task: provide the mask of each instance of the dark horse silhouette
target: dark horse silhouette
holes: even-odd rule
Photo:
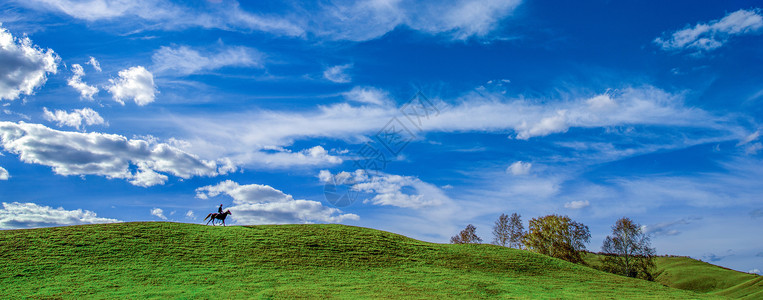
[[[222,213],[211,213],[207,215],[204,220],[210,219],[206,222],[207,226],[211,221],[214,227],[215,224],[214,220],[217,219],[217,220],[221,220],[223,225],[225,226],[225,219],[228,215],[232,214],[229,209]]]

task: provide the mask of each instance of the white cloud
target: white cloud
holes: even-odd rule
[[[8,171],[2,167],[0,167],[0,180],[8,180],[10,176]]]
[[[682,225],[687,225],[701,219],[696,217],[689,217],[691,218],[686,218],[675,221],[667,222],[651,225],[642,225],[642,229],[646,234],[661,235],[666,235],[671,236],[680,234],[681,232],[674,228],[677,226]]]
[[[220,46],[208,51],[194,49],[187,46],[179,46],[174,48],[163,46],[153,54],[152,58],[153,64],[152,70],[157,73],[164,74],[188,75],[205,71],[218,69],[226,67],[262,67],[262,54],[253,48],[238,46],[232,47]]]
[[[92,66],[96,71],[101,72],[102,70],[100,66],[100,64],[98,60],[92,56],[91,57],[90,55],[89,60],[86,64],[88,64]]]
[[[107,89],[112,95],[114,100],[124,105],[124,100],[133,100],[139,106],[147,105],[155,100],[156,89],[153,78],[153,74],[141,66],[126,69],[119,72],[119,78],[115,79],[109,79],[111,84]]]
[[[58,65],[60,58],[50,49],[44,50],[33,44],[31,40],[27,37],[19,38],[15,37],[3,27],[0,27],[0,61],[2,61],[2,65],[0,65],[0,100],[15,100],[21,95],[32,95],[35,89],[42,86],[46,82],[48,73],[56,74]]]
[[[718,48],[722,46],[733,36],[752,34],[756,34],[760,32],[763,27],[763,17],[758,9],[746,10],[742,9],[728,14],[720,20],[713,20],[707,23],[699,23],[692,27],[687,27],[665,36],[657,38],[653,41],[664,50],[678,50],[691,49],[701,51],[710,51]]]
[[[454,100],[454,104],[436,114],[421,117],[421,129],[425,132],[513,132],[512,137],[525,140],[536,137],[565,132],[570,128],[606,128],[641,125],[668,127],[704,128],[708,132],[728,139],[738,137],[741,130],[726,118],[714,116],[700,109],[685,106],[681,96],[669,93],[651,86],[641,86],[612,91],[602,94],[557,101],[541,99],[510,98],[502,94],[470,93]],[[178,117],[173,120],[193,138],[188,140],[193,146],[194,152],[206,157],[231,157],[238,165],[283,167],[290,164],[305,165],[309,162],[326,163],[331,161],[309,160],[289,152],[278,151],[274,153],[262,152],[269,147],[281,147],[291,145],[298,139],[325,138],[342,139],[354,143],[362,142],[368,139],[367,135],[376,133],[395,116],[405,122],[409,122],[395,106],[359,105],[341,103],[298,112],[263,110],[215,115],[206,114],[202,117]],[[441,100],[432,98],[433,103],[444,106]]]
[[[333,175],[327,170],[321,170],[318,176],[319,180],[324,183],[332,182],[338,185],[347,185],[351,190],[364,193],[373,194],[372,198],[364,200],[364,203],[417,209],[438,206],[452,201],[440,188],[434,185],[424,182],[417,178],[410,176],[405,176],[386,174],[381,174],[377,176],[369,176],[364,171],[359,169],[351,173],[343,171]]]
[[[192,219],[195,218],[195,214],[193,210],[188,210],[185,215],[187,217]]]
[[[588,200],[579,200],[577,201],[573,201],[565,203],[564,207],[570,209],[581,209],[590,206],[590,204]]]
[[[748,273],[753,274],[761,275],[761,270],[756,268],[754,269],[752,269],[748,271]]]
[[[514,175],[528,175],[532,166],[532,163],[519,161],[517,161],[513,163],[508,167],[507,168],[507,172],[509,172]]]
[[[237,2],[224,2],[208,1],[198,8],[176,4],[163,0],[126,1],[118,0],[87,0],[83,1],[65,0],[25,0],[18,3],[37,10],[60,12],[75,18],[92,22],[99,21],[112,21],[128,28],[135,27],[141,30],[148,28],[159,28],[169,30],[178,30],[190,27],[213,28],[227,30],[256,30],[291,36],[300,36],[304,34],[303,28],[284,18],[265,16],[249,13],[242,10]]]
[[[9,203],[3,202],[0,211],[0,229],[14,229],[56,226],[121,222],[115,219],[97,217],[96,213],[86,210],[65,210],[61,207],[55,209],[48,206],[41,206],[34,203],[23,203],[15,202]]]
[[[388,92],[377,88],[371,87],[367,87],[355,86],[350,91],[342,93],[342,94],[346,100],[351,101],[362,103],[378,105],[387,105],[395,102],[390,99]]]
[[[327,68],[323,73],[324,78],[330,81],[337,83],[347,83],[351,81],[351,76],[346,73],[348,69],[352,67],[352,64],[347,64],[343,65],[338,65]]]
[[[68,81],[68,85],[80,92],[80,98],[82,99],[93,100],[93,96],[98,92],[98,88],[86,84],[81,79],[85,74],[84,70],[81,65],[77,64],[73,64],[71,68],[74,74]]]
[[[95,111],[89,108],[77,109],[73,110],[70,114],[62,110],[55,110],[53,113],[46,108],[43,108],[43,116],[47,121],[56,122],[59,127],[66,126],[74,127],[79,130],[83,124],[90,125],[100,125],[105,124],[104,119]]]
[[[167,220],[167,217],[163,214],[163,210],[159,208],[154,208],[150,210],[151,215],[153,215],[159,217],[160,219]]]
[[[149,28],[161,28],[171,30],[193,27],[213,28],[244,31],[257,30],[279,35],[316,37],[334,40],[364,41],[378,38],[399,27],[405,27],[432,35],[443,34],[459,41],[475,36],[484,37],[490,33],[521,4],[521,0],[456,0],[434,1],[369,0],[353,1],[338,0],[332,1],[302,1],[282,4],[281,10],[291,12],[279,15],[259,15],[244,11],[236,1],[217,3],[210,1],[198,8],[194,8],[161,0],[133,1],[107,0],[74,1],[69,0],[31,0],[19,2],[20,4],[37,9],[64,13],[72,17],[89,21],[112,21],[126,27]]]
[[[23,162],[50,166],[57,175],[97,175],[112,178],[125,179],[138,186],[147,186],[165,183],[167,177],[156,172],[168,173],[183,178],[189,178],[193,176],[214,176],[219,174],[217,162],[202,160],[191,154],[164,143],[153,143],[138,139],[131,140],[119,135],[92,132],[88,133],[58,131],[39,124],[0,122],[0,139],[2,147],[7,151],[18,155]],[[138,169],[134,174],[131,170],[132,165]]]
[[[358,216],[354,214],[344,214],[340,209],[325,207],[320,202],[309,200],[296,200],[291,196],[269,186],[256,184],[242,185],[229,180],[214,185],[201,187],[196,190],[198,198],[205,199],[223,194],[232,197],[234,206],[230,207],[231,216],[237,223],[246,225],[253,224],[311,223],[316,222],[338,223],[347,220],[359,220]]]
[[[522,1],[516,0],[481,0],[421,1],[412,2],[406,1],[390,1],[367,0],[363,1],[333,1],[323,4],[321,9],[311,20],[312,25],[310,30],[319,36],[324,36],[331,39],[361,41],[378,38],[400,26],[405,26],[409,28],[430,34],[446,34],[455,39],[463,40],[473,36],[482,37],[487,35],[498,25],[499,21],[510,15]]]

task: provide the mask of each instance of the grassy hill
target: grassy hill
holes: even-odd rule
[[[511,298],[712,298],[707,295],[666,287],[658,283],[622,277],[529,252],[488,245],[455,245],[426,243],[383,231],[340,225],[293,225],[216,227],[190,224],[153,222],[149,223],[125,223],[0,231],[0,299],[23,297],[40,298],[128,298],[160,297],[197,298],[263,298],[326,297],[349,298],[367,297],[446,298],[483,298],[495,296]]]
[[[663,257],[656,257],[655,280],[667,286],[702,293],[742,299],[763,299],[763,276],[745,273],[721,267],[687,257]],[[597,266],[601,264],[599,255],[588,253],[585,258],[586,262],[593,266]]]

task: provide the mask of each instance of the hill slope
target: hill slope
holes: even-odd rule
[[[733,298],[750,299],[763,299],[763,276],[745,273],[721,267],[687,257],[668,257],[662,256],[656,258],[655,281],[671,287],[702,293],[717,295]],[[601,263],[599,254],[587,253],[585,258],[586,262],[592,266],[599,266]]]
[[[243,227],[219,227],[174,223],[118,223],[111,224],[0,231],[0,298],[30,297],[39,298],[133,298],[152,297],[215,298],[290,297],[403,297],[430,298],[434,297],[481,298],[493,296],[511,297],[618,298],[703,298],[707,296],[663,286],[659,284],[617,276],[529,252],[488,245],[454,245],[426,243],[383,231],[339,225],[287,225]]]

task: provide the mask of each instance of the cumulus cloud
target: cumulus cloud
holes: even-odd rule
[[[346,100],[361,103],[377,105],[387,105],[393,102],[386,91],[373,87],[369,87],[355,86],[350,91],[342,93],[342,94]]]
[[[61,207],[55,209],[48,206],[41,206],[34,203],[23,203],[15,202],[9,203],[3,202],[0,211],[0,228],[5,229],[15,229],[57,226],[106,223],[122,222],[115,219],[97,217],[96,213],[86,210],[79,209],[75,210],[66,210]]]
[[[507,172],[508,172],[514,175],[528,175],[532,166],[532,163],[519,161],[517,161],[513,163],[508,167],[507,168]]]
[[[90,55],[89,60],[86,64],[88,64],[92,66],[96,71],[101,72],[102,70],[99,62],[95,57],[91,56]]]
[[[348,69],[352,67],[352,64],[346,64],[342,65],[338,65],[326,68],[323,73],[324,78],[330,81],[337,83],[347,83],[351,81],[351,76],[346,73]]]
[[[154,84],[153,74],[147,70],[142,66],[137,66],[126,69],[119,72],[119,77],[115,79],[109,79],[111,84],[107,89],[112,95],[114,100],[123,105],[125,100],[132,100],[139,106],[147,105],[155,100],[156,88]]]
[[[0,180],[8,180],[10,176],[8,171],[2,167],[0,167]]]
[[[19,38],[15,37],[3,27],[0,27],[0,61],[2,61],[2,65],[0,65],[0,100],[15,100],[21,95],[32,95],[35,89],[42,86],[46,82],[48,73],[56,74],[58,65],[60,58],[50,49],[44,50],[33,44],[31,40],[27,37]]]
[[[140,186],[150,186],[164,183],[168,177],[157,172],[167,173],[183,178],[189,178],[193,176],[214,176],[219,174],[217,162],[202,160],[195,156],[165,143],[158,143],[137,139],[128,139],[119,135],[92,132],[88,133],[60,131],[49,128],[39,124],[0,122],[0,139],[2,147],[7,151],[18,155],[23,162],[50,166],[57,175],[95,175],[129,180],[132,184]],[[130,170],[137,167],[135,172]]]
[[[167,217],[163,214],[163,210],[160,208],[153,208],[154,209],[151,209],[150,213],[155,216],[161,219],[166,220],[167,220]]]
[[[223,194],[232,197],[234,206],[230,207],[231,216],[237,223],[246,225],[255,224],[311,223],[315,222],[338,223],[348,220],[358,220],[359,216],[352,214],[345,214],[340,209],[325,207],[318,201],[296,199],[270,186],[255,184],[241,185],[233,181],[227,180],[215,185],[201,187],[196,190],[198,198],[205,199]]]
[[[30,0],[18,2],[19,4],[38,10],[62,13],[71,17],[92,22],[99,21],[108,21],[119,22],[120,26],[142,28],[159,28],[167,30],[178,30],[190,27],[213,28],[227,30],[256,30],[290,36],[300,36],[304,34],[304,28],[284,18],[259,15],[250,13],[242,10],[236,1],[231,2],[207,1],[197,8],[161,0],[128,1],[116,0],[87,0],[83,1],[67,0]]]
[[[685,28],[655,39],[654,42],[664,50],[670,51],[673,50],[678,51],[688,49],[702,51],[711,51],[721,47],[732,37],[760,33],[763,26],[763,17],[759,9],[752,9],[748,10],[742,9],[728,14],[720,20],[713,20],[707,23],[699,23],[692,27],[688,26]]]
[[[98,92],[98,88],[86,84],[81,79],[85,74],[84,70],[81,65],[77,64],[73,64],[71,68],[74,75],[68,80],[68,85],[80,92],[80,98],[82,99],[93,100],[93,96]]]
[[[70,114],[62,110],[55,110],[53,113],[46,108],[43,108],[43,116],[47,121],[56,122],[59,127],[66,126],[74,127],[79,130],[82,125],[100,125],[105,124],[104,119],[95,111],[89,108],[77,109],[73,110]]]
[[[208,50],[204,50],[196,49],[186,46],[169,47],[163,46],[153,54],[152,58],[153,64],[152,70],[157,73],[164,74],[188,75],[210,70],[220,69],[226,67],[262,67],[262,54],[253,48],[238,46],[231,47],[221,46]]]

